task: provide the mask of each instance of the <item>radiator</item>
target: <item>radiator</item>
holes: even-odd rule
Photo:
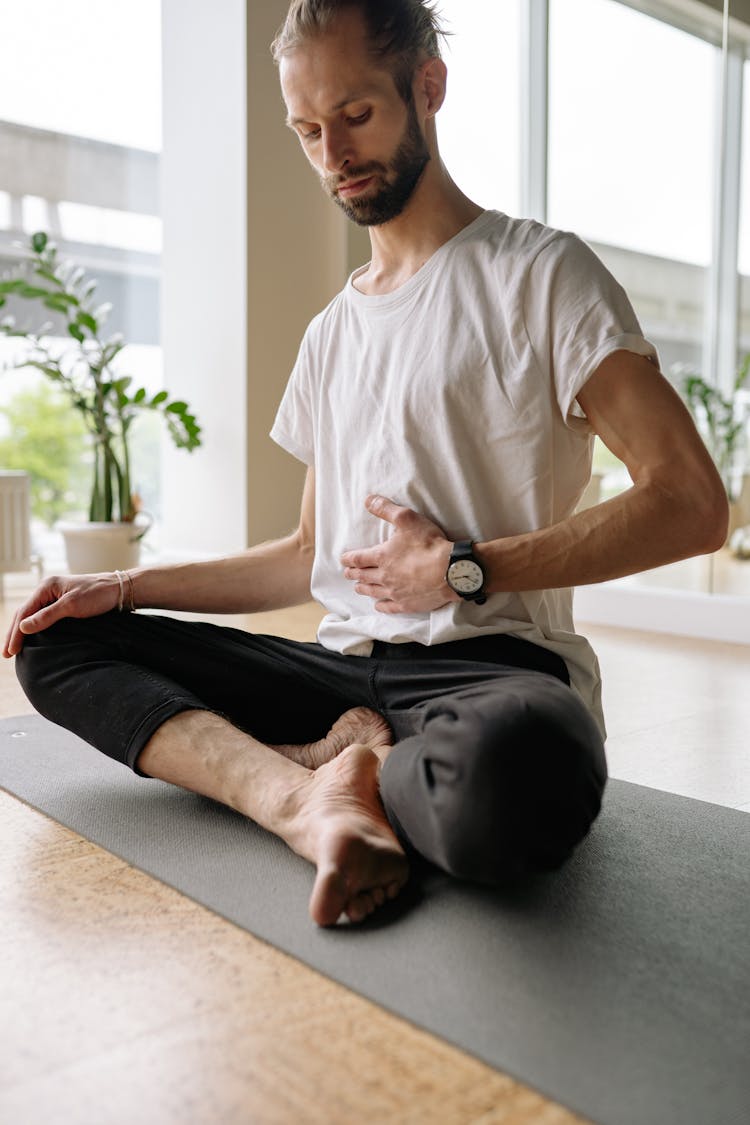
[[[0,575],[5,572],[28,572],[31,567],[30,529],[30,496],[28,475],[23,471],[0,470]]]

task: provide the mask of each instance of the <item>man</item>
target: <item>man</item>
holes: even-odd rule
[[[460,192],[439,158],[435,118],[445,96],[446,68],[439,56],[437,19],[423,0],[295,0],[274,46],[289,123],[326,192],[354,221],[369,226],[373,257],[308,329],[273,430],[273,438],[308,465],[299,528],[288,537],[219,561],[47,580],[17,613],[5,645],[37,709],[135,770],[223,801],[277,834],[318,868],[309,908],[317,924],[362,919],[402,889],[415,851],[457,876],[492,884],[562,864],[599,812],[606,772],[596,659],[572,625],[570,587],[616,577],[719,547],[728,518],[722,484],[683,406],[664,378],[621,289],[579,239],[482,209]],[[123,610],[136,607],[248,613],[306,602],[312,592],[328,611],[314,646]],[[634,486],[606,504],[574,514],[589,474],[594,433],[627,465]]]

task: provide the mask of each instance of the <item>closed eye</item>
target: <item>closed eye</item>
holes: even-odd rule
[[[372,110],[368,109],[361,114],[354,117],[350,117],[347,119],[349,124],[355,124],[353,125],[364,124],[370,118]]]

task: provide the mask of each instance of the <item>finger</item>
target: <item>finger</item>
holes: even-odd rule
[[[359,583],[354,588],[356,593],[379,600],[387,600],[385,596],[386,594],[385,588],[381,584],[373,583]]]
[[[383,614],[394,615],[405,611],[401,605],[402,604],[386,599],[375,602],[375,610]]]
[[[383,577],[381,569],[376,567],[356,568],[358,567],[347,567],[344,571],[344,577],[353,581],[363,581],[373,583],[382,583]]]
[[[370,513],[392,524],[401,523],[417,514],[412,509],[396,504],[393,500],[378,494],[372,494],[365,500],[365,506]]]
[[[63,617],[67,615],[66,610],[69,599],[65,594],[53,603],[40,609],[26,617],[19,622],[19,632],[24,635],[35,634],[42,631]]]
[[[3,650],[3,657],[9,658],[17,654],[22,646],[22,640],[19,641],[18,627],[19,619],[19,614],[17,611],[14,616],[10,627],[7,633]]]
[[[347,551],[340,558],[341,564],[345,567],[351,567],[364,569],[378,565],[381,549],[378,547]]]
[[[19,608],[16,612],[6,638],[6,644],[2,654],[6,657],[11,657],[17,655],[23,647],[23,638],[22,625],[28,617],[40,608],[40,604],[37,599],[33,599]]]

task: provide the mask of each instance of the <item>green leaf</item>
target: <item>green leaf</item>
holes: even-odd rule
[[[83,333],[78,325],[74,323],[68,323],[68,333],[75,338],[78,342],[83,343],[85,338]]]
[[[48,290],[27,284],[18,290],[20,296],[29,299],[33,299],[44,298],[50,295]]]
[[[168,392],[164,390],[159,392],[152,398],[150,406],[157,406],[167,400],[168,396]]]
[[[0,281],[0,294],[7,294],[17,292],[24,288],[27,284],[24,279],[11,279],[13,280]]]
[[[35,253],[40,254],[45,250],[48,242],[48,235],[44,232],[40,231],[33,234],[31,238],[31,244]]]
[[[27,363],[28,366],[33,367],[39,370],[49,377],[52,381],[60,381],[63,377],[61,371],[57,368],[41,362],[29,360]]]
[[[69,307],[71,300],[66,294],[62,293],[51,294],[43,300],[43,304],[47,307],[59,312],[66,314],[69,312]],[[77,304],[74,298],[71,303]]]
[[[188,408],[187,403],[182,401],[173,401],[165,408],[168,413],[183,414]]]
[[[37,266],[35,270],[37,275],[49,281],[59,288],[62,284],[54,273],[42,266]]]
[[[141,387],[135,393],[132,400],[134,404],[140,404],[146,397],[147,393],[145,388]]]
[[[98,331],[98,324],[94,317],[87,313],[82,311],[79,311],[76,318],[77,323],[89,329],[91,333],[96,334]]]
[[[102,352],[102,366],[106,366],[111,363],[112,360],[125,346],[124,342],[107,343]]]

